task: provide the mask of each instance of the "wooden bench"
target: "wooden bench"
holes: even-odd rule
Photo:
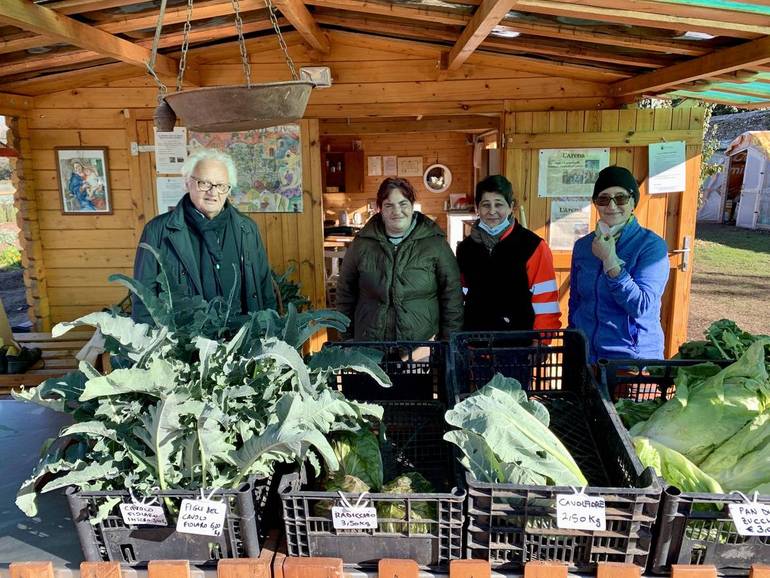
[[[86,344],[93,334],[93,329],[71,330],[56,340],[48,333],[22,333],[14,334],[14,339],[21,345],[28,348],[36,347],[41,349],[42,357],[38,362],[24,373],[20,374],[0,374],[0,395],[8,395],[12,389],[24,385],[29,387],[38,385],[45,379],[62,376],[77,368],[78,362],[75,357],[82,347]]]

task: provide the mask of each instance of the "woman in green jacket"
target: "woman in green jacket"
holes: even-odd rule
[[[337,309],[352,319],[346,337],[370,341],[416,341],[434,338],[446,340],[451,332],[461,330],[463,319],[463,300],[458,266],[443,232],[435,222],[414,209],[415,195],[413,187],[405,178],[387,178],[381,183],[377,195],[378,212],[359,233],[344,257],[338,281],[336,297]]]

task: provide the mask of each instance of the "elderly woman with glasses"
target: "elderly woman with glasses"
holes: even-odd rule
[[[660,321],[661,300],[669,275],[667,243],[658,235],[640,225],[633,213],[639,201],[639,188],[632,174],[624,167],[610,166],[600,172],[594,187],[593,200],[599,215],[596,231],[576,241],[573,251],[570,281],[569,316],[569,327],[582,330],[588,338],[590,360],[593,364],[600,358],[663,359],[664,336]]]
[[[232,299],[230,306],[234,315],[276,308],[276,300],[273,292],[271,271],[257,226],[251,219],[238,211],[228,200],[229,193],[237,180],[236,166],[230,156],[220,151],[209,149],[201,149],[190,155],[182,169],[187,193],[172,211],[155,217],[145,226],[140,242],[152,246],[161,256],[172,290],[190,296],[198,295],[207,300],[217,298]],[[160,291],[158,263],[152,254],[140,246],[135,257],[134,278],[149,286],[157,295]],[[143,303],[132,294],[132,317],[136,322],[153,323],[152,318]]]

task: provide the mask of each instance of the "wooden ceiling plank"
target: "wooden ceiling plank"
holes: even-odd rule
[[[31,79],[12,82],[3,84],[10,90],[32,96],[54,92],[70,88],[85,87],[97,84],[105,84],[111,81],[135,77],[139,74],[136,67],[122,63],[112,63],[78,70],[56,73]]]
[[[599,31],[595,28],[560,25],[546,25],[538,23],[519,21],[513,18],[506,18],[501,21],[500,28],[525,34],[550,38],[559,38],[563,41],[579,41],[605,45],[632,48],[644,51],[660,52],[667,54],[677,54],[687,56],[699,56],[710,52],[709,48],[701,46],[693,42],[677,41],[639,35],[629,31],[623,34],[614,34]]]
[[[770,34],[770,27],[721,21],[671,16],[624,9],[612,9],[551,0],[519,0],[517,4],[517,10],[534,13],[604,21],[622,24],[627,24],[678,31],[698,31],[720,36],[747,38],[753,38]]]
[[[461,13],[443,10],[403,6],[397,4],[374,2],[358,0],[305,0],[305,4],[344,10],[404,18],[443,24],[465,26],[471,17]]]
[[[274,4],[308,44],[313,48],[324,54],[330,53],[330,46],[328,36],[322,31],[305,5],[302,0],[275,0]]]
[[[722,22],[726,21],[732,23],[755,25],[770,26],[770,17],[757,12],[754,13],[729,9],[728,4],[724,3],[718,9],[699,5],[674,2],[643,0],[577,0],[577,4],[594,6],[604,8],[630,10],[666,16],[681,17]]]
[[[617,95],[637,94],[649,91],[658,91],[676,85],[731,72],[745,68],[764,64],[770,61],[770,35],[750,42],[713,52],[707,55],[618,82],[612,85],[612,94]]]
[[[514,5],[516,0],[483,0],[469,21],[449,53],[447,59],[447,70],[453,71],[458,69],[481,44],[511,9]]]
[[[104,57],[111,58],[143,68],[150,59],[150,50],[114,36],[27,0],[4,0],[0,5],[0,21],[33,32],[54,38],[58,41],[65,42],[84,49],[96,52]],[[159,74],[176,76],[177,64],[173,59],[158,54],[155,65],[156,70]]]
[[[27,110],[32,108],[32,99],[25,95],[15,94],[8,92],[0,92],[0,108],[10,108],[22,110]]]
[[[92,11],[103,10],[127,5],[125,0],[61,0],[45,4],[46,7],[65,15],[78,14]]]
[[[542,60],[517,55],[483,51],[476,51],[469,59],[467,63],[508,68],[553,76],[608,82],[611,78],[628,77],[628,73],[591,66]],[[381,50],[399,52],[411,47],[420,48],[425,57],[438,58],[445,47],[399,38],[387,38],[345,31],[329,31],[334,43],[353,46],[364,46]],[[382,32],[389,29],[385,24],[373,22],[369,25],[375,30]],[[403,30],[403,25],[391,29],[395,32]],[[317,15],[318,20],[325,20],[327,16]]]

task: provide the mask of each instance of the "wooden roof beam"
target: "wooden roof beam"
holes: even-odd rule
[[[110,34],[124,33],[144,29],[154,28],[157,23],[158,16],[157,9],[128,16],[123,16],[110,19],[107,21],[92,26]],[[215,0],[194,4],[191,21],[207,19],[233,14],[232,3],[228,0]],[[7,53],[51,44],[54,40],[44,35],[38,35],[20,38],[15,38],[0,42],[0,53]],[[164,17],[164,26],[186,22],[187,15],[187,7],[167,8]],[[265,10],[264,0],[241,0],[240,9],[242,13],[257,10]],[[57,3],[45,6],[49,7],[61,4]],[[229,25],[235,31],[234,22]],[[125,0],[121,0],[121,4],[125,4]]]
[[[736,46],[716,51],[704,56],[647,73],[615,83],[611,87],[611,94],[618,96],[632,94],[637,94],[650,91],[659,91],[674,86],[700,79],[728,73],[745,68],[764,64],[770,61],[770,35],[763,38]]]
[[[607,8],[555,0],[517,0],[517,10],[534,13],[604,21],[614,23],[635,25],[668,30],[681,31],[686,30],[703,32],[717,36],[753,38],[770,34],[770,26],[732,22],[726,17],[729,13],[725,10],[725,19],[720,21],[697,18],[666,15],[654,12],[649,12],[619,8]]]
[[[447,70],[457,70],[479,46],[506,15],[515,4],[516,0],[483,0],[473,15],[449,53],[447,59]]]
[[[0,5],[0,21],[29,31],[44,35],[75,46],[98,53],[101,57],[112,58],[144,69],[151,56],[150,50],[82,23],[43,6],[37,5],[30,0],[4,0]],[[157,74],[176,77],[177,69],[176,60],[158,54],[155,65]]]
[[[328,37],[321,29],[308,10],[302,0],[274,0],[274,4],[308,44],[314,49],[324,54],[330,53],[330,45]]]

